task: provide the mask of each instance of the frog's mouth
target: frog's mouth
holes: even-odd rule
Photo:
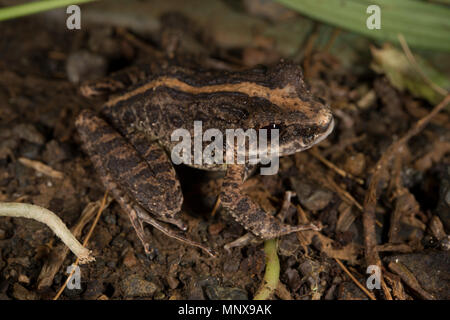
[[[257,148],[246,149],[251,156],[260,156],[263,154],[272,157],[287,156],[308,149],[324,140],[334,130],[334,119],[331,117],[329,122],[324,126],[319,126],[315,125],[308,127],[296,125],[282,126],[274,124],[269,125],[262,128],[267,130],[266,143],[260,144],[261,140],[259,140]],[[275,129],[278,130],[278,139],[273,140],[275,134],[271,131]]]
[[[331,120],[326,129],[325,132],[319,135],[313,144],[317,144],[319,143],[328,137],[334,129],[335,121],[334,123],[334,118],[331,118]]]
[[[330,135],[334,128],[334,120],[335,119],[331,118],[327,125],[321,127],[315,126],[309,127],[289,126],[285,128],[280,131],[279,152],[281,156],[289,155],[306,150],[319,143],[325,139]]]

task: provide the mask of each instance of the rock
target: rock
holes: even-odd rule
[[[301,280],[299,274],[297,270],[292,268],[288,268],[284,273],[283,278],[284,282],[287,283],[287,284],[292,291],[293,292],[295,292],[300,288],[301,284]]]
[[[120,42],[114,36],[113,32],[113,28],[108,26],[109,27],[98,27],[90,29],[88,44],[90,51],[91,51],[102,56],[105,56],[110,59],[116,59],[120,57],[121,53]]]
[[[355,153],[357,154],[350,155],[346,160],[344,166],[344,170],[355,176],[359,176],[362,175],[366,167],[366,163],[364,154],[362,153]]]
[[[0,229],[0,240],[4,240],[6,237],[6,231],[2,229]]]
[[[157,289],[157,285],[152,282],[145,280],[137,275],[131,275],[122,280],[121,284],[121,288],[125,297],[152,297]]]
[[[136,258],[136,257],[132,251],[128,251],[125,255],[123,259],[123,263],[126,267],[130,268],[134,267],[137,263],[138,262]]]
[[[368,300],[368,298],[362,290],[352,282],[344,282],[339,285],[338,292],[338,300]]]
[[[205,291],[206,294],[209,299],[214,300],[248,300],[248,297],[247,292],[239,288],[223,287],[219,286],[206,286]]]
[[[106,214],[105,216],[104,214],[103,220],[107,223],[111,225],[116,225],[117,221],[116,216],[113,214]]]
[[[28,291],[28,290],[18,283],[15,283],[13,287],[13,292],[12,294],[15,299],[20,300],[36,300],[40,297],[34,292]]]
[[[30,279],[25,275],[24,274],[20,274],[18,280],[19,282],[24,284],[28,284],[30,283]]]
[[[205,297],[202,288],[198,286],[194,285],[193,285],[189,287],[187,297],[188,300],[205,300]]]
[[[13,132],[16,136],[29,142],[38,145],[42,145],[45,141],[45,139],[43,135],[31,124],[20,124],[18,125],[17,125],[13,128]]]
[[[87,283],[87,286],[85,291],[83,294],[83,299],[90,300],[97,300],[102,294],[105,288],[103,283],[97,280],[93,280],[93,281]]]
[[[39,156],[41,148],[39,145],[26,141],[25,141],[19,145],[18,154],[22,157],[24,157],[30,159],[37,159]],[[24,167],[26,166],[22,165],[20,166]]]
[[[92,239],[95,244],[97,248],[102,249],[109,245],[112,239],[112,236],[109,229],[105,227],[101,226],[97,226],[96,231]]]
[[[278,249],[280,255],[287,256],[291,256],[298,252],[298,251],[300,247],[300,242],[298,239],[296,234],[292,233],[281,238],[281,240]]]
[[[154,296],[154,300],[162,300],[167,296],[162,292],[157,292]]]
[[[217,223],[216,223],[209,225],[208,230],[209,234],[213,235],[217,235],[224,229],[225,225],[223,223],[219,222]]]
[[[327,190],[320,187],[321,186],[316,186],[302,180],[292,178],[291,182],[301,204],[309,210],[316,211],[324,209],[329,203],[333,197],[333,193]]]
[[[177,278],[171,275],[170,275],[166,277],[167,282],[170,288],[172,289],[176,289],[178,286],[180,282],[179,281]]]
[[[300,264],[299,269],[300,273],[305,277],[308,283],[311,287],[317,287],[320,281],[320,277],[319,272],[323,271],[320,265],[317,261],[307,259],[302,263]]]
[[[67,61],[66,68],[67,76],[70,82],[77,84],[84,81],[93,79],[101,77],[105,75],[107,70],[107,63],[105,59],[100,55],[94,54],[87,51],[78,51],[69,55]]]
[[[229,256],[224,262],[223,266],[223,270],[225,273],[230,274],[234,273],[239,270],[241,257],[237,256],[232,255],[234,256]]]
[[[60,162],[68,159],[69,158],[69,154],[66,149],[61,146],[59,142],[55,140],[52,140],[46,144],[44,151],[42,156],[45,163],[47,163],[51,166],[52,166]]]

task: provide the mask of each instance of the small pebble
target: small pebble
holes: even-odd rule
[[[128,251],[125,255],[123,259],[123,263],[126,267],[131,268],[136,265],[138,261],[137,261],[136,257],[132,251]]]
[[[93,79],[101,77],[105,75],[107,70],[107,63],[105,58],[99,55],[91,53],[87,51],[78,51],[73,53],[68,57],[67,62],[66,68],[67,76],[70,82],[77,84],[84,81]]]
[[[24,274],[20,274],[18,280],[21,283],[28,284],[30,283],[30,279],[25,275]]]
[[[143,279],[137,275],[131,275],[121,281],[121,287],[123,292],[126,297],[152,297],[157,289],[157,285],[152,282]]]

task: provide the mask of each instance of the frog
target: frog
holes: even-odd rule
[[[147,254],[151,254],[153,250],[145,233],[145,224],[151,225],[169,236],[197,247],[214,256],[214,250],[185,236],[186,224],[180,217],[183,201],[182,190],[170,154],[176,142],[171,140],[171,133],[182,127],[193,134],[195,121],[201,121],[204,129],[216,128],[222,131],[239,128],[245,129],[277,128],[279,135],[279,156],[288,156],[308,149],[325,139],[333,131],[334,123],[331,107],[322,99],[313,95],[304,80],[301,67],[292,61],[282,60],[272,65],[233,70],[205,67],[198,63],[185,62],[173,57],[152,60],[115,73],[102,80],[83,84],[80,90],[86,98],[101,95],[109,97],[98,113],[87,108],[82,110],[75,122],[82,148],[89,157],[103,185],[129,216],[131,223]],[[295,232],[312,229],[319,230],[317,224],[299,225],[286,224],[264,210],[245,192],[243,186],[256,164],[240,163],[190,165],[199,169],[225,172],[218,200],[222,207],[251,234],[263,240],[272,239]]]

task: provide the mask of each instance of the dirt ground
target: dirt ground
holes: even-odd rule
[[[443,111],[431,120],[428,126],[402,146],[389,161],[389,170],[377,171],[377,163],[392,143],[401,137],[433,108],[431,104],[394,89],[386,78],[368,68],[355,75],[342,67],[338,58],[323,50],[309,49],[301,62],[312,91],[331,105],[336,118],[336,128],[330,137],[314,149],[282,159],[279,173],[274,176],[255,176],[246,181],[246,189],[266,210],[275,214],[280,209],[285,191],[295,191],[286,221],[291,224],[318,221],[324,226],[323,231],[309,231],[282,237],[278,242],[281,283],[274,295],[274,299],[370,299],[348,275],[343,267],[365,286],[369,262],[381,263],[383,272],[382,288],[373,290],[372,295],[378,299],[450,299],[450,265],[448,233],[450,229],[450,124],[448,111]],[[126,30],[102,26],[84,28],[78,32],[62,32],[49,21],[32,17],[2,23],[0,30],[0,201],[31,203],[53,210],[70,227],[76,226],[85,207],[91,216],[78,236],[81,240],[85,238],[105,192],[88,158],[80,149],[80,141],[74,128],[75,116],[84,108],[98,109],[104,99],[87,100],[79,94],[77,81],[99,77],[133,64],[150,48],[161,48],[165,37],[141,38]],[[264,248],[261,240],[226,252],[222,246],[244,234],[244,229],[223,210],[211,214],[220,186],[221,175],[177,166],[185,197],[184,218],[188,223],[188,236],[213,248],[219,253],[216,259],[197,249],[180,243],[147,226],[148,235],[158,254],[147,258],[126,214],[114,200],[104,210],[87,245],[92,251],[97,261],[81,266],[81,289],[64,290],[59,299],[251,299],[263,281],[265,266]],[[68,267],[76,260],[46,226],[31,220],[0,217],[0,299],[52,299],[65,282]],[[206,50],[217,62],[248,66],[253,61],[269,61],[279,57],[269,49],[259,50],[222,50],[216,46],[213,52]],[[366,192],[377,190],[376,205],[371,205]],[[35,168],[36,163],[50,167],[53,171],[41,173]],[[363,219],[364,213],[373,209],[373,218]],[[376,251],[367,250],[367,242],[376,244]]]

